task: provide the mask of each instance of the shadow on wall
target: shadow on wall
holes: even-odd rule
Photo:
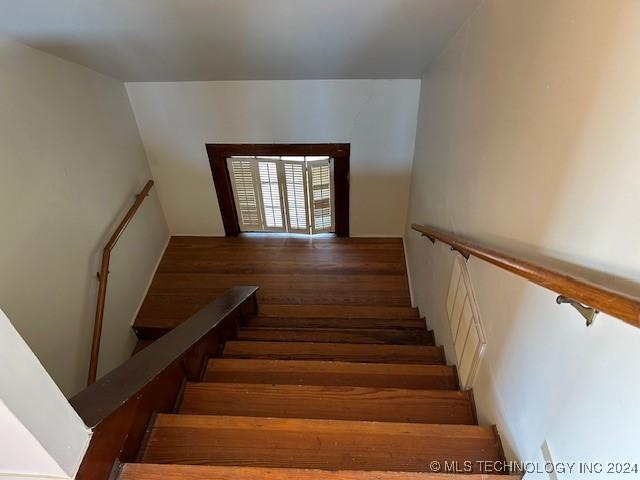
[[[399,237],[406,222],[407,211],[399,210],[397,202],[393,199],[405,198],[410,187],[411,178],[409,174],[399,175],[395,172],[386,175],[382,173],[376,176],[351,173],[350,183],[351,197],[350,214],[351,236],[357,237],[362,235]],[[368,201],[358,201],[358,199],[367,199]],[[375,235],[369,233],[375,231]]]
[[[564,35],[540,36],[532,55],[533,71],[549,71],[551,75],[547,96],[524,96],[529,100],[519,107],[525,116],[537,112],[544,114],[541,127],[523,130],[526,147],[557,159],[548,173],[544,197],[524,212],[535,211],[537,236],[527,237],[526,243],[490,235],[491,241],[523,254],[528,258],[542,258],[588,279],[603,280],[638,295],[638,284],[631,279],[640,280],[639,264],[635,269],[619,268],[614,256],[606,255],[592,244],[593,233],[607,224],[613,226],[603,236],[616,237],[627,227],[626,222],[612,223],[594,212],[593,205],[599,197],[603,204],[615,203],[615,189],[610,196],[597,195],[599,170],[608,162],[607,168],[626,170],[625,159],[618,163],[610,153],[594,159],[585,151],[600,113],[598,105],[611,86],[606,83],[621,17],[620,3],[598,9],[598,14],[555,2],[542,9],[538,25],[544,30],[552,29],[560,32],[567,27],[567,20],[573,17],[573,38],[563,43],[559,41]],[[524,459],[535,457],[542,442],[547,439],[556,460],[609,461],[629,447],[619,451],[581,443],[580,438],[592,437],[596,428],[605,439],[624,433],[625,425],[619,425],[620,411],[610,416],[587,414],[582,419],[582,431],[562,427],[579,408],[578,404],[591,404],[591,412],[609,399],[603,387],[598,394],[576,398],[575,391],[592,389],[584,383],[603,384],[610,383],[604,378],[585,379],[586,372],[596,373],[593,352],[607,350],[612,358],[621,352],[615,350],[640,346],[637,341],[617,345],[602,343],[607,336],[603,330],[609,328],[625,333],[634,328],[602,315],[592,329],[586,329],[582,318],[571,308],[554,304],[555,294],[504,274],[490,267],[473,262],[471,269],[478,283],[500,286],[503,298],[508,295],[508,311],[485,303],[487,313],[500,320],[500,342],[493,345],[489,368],[484,369],[485,383],[494,389],[486,404],[502,406],[503,410],[486,417],[497,419],[504,418],[518,456]],[[578,44],[595,30],[599,40],[586,47]],[[522,86],[525,90],[536,89],[535,80]],[[614,272],[625,278],[588,267],[588,265]],[[589,178],[584,172],[595,169],[595,177]],[[580,262],[583,267],[562,258]],[[553,145],[553,150],[538,146]],[[563,70],[569,74],[552,75]],[[621,359],[621,365],[629,364]]]
[[[82,390],[83,381],[87,378],[91,349],[98,289],[98,274],[100,267],[103,249],[128,208],[131,203],[131,198],[139,191],[138,187],[134,187],[131,193],[131,197],[124,198],[112,218],[107,224],[100,236],[100,240],[93,247],[87,267],[86,281],[82,295],[83,302],[82,311],[84,312],[83,316],[86,320],[79,325],[81,343],[77,351],[76,358],[73,363],[74,377],[81,379],[76,391]],[[103,330],[109,327],[110,323],[104,320]],[[108,290],[105,310],[111,296]],[[104,342],[101,342],[101,351],[103,352]],[[126,360],[126,357],[121,357],[122,361]],[[70,396],[76,392],[70,392]]]
[[[640,278],[640,260],[637,246],[640,224],[629,217],[629,205],[638,203],[640,168],[633,154],[639,146],[631,127],[640,116],[638,102],[630,102],[627,88],[640,83],[640,68],[636,24],[640,16],[640,6],[629,1],[588,3],[577,1],[483,2],[423,81],[409,221],[429,224],[480,239],[485,244],[525,253],[530,258],[543,256],[591,278],[601,277],[637,295]],[[474,388],[480,420],[497,424],[511,458],[533,459],[546,438],[556,461],[587,461],[640,458],[633,435],[640,423],[635,406],[640,399],[640,388],[627,378],[637,375],[640,331],[616,319],[601,315],[588,330],[576,310],[555,304],[555,294],[474,258],[468,263],[488,337],[488,350]],[[453,255],[442,246],[434,247],[416,232],[406,232],[414,298],[447,348],[448,359],[453,360],[445,307],[446,291]]]
[[[306,80],[302,81],[267,81],[136,83],[127,85],[147,154],[172,234],[199,234],[220,235],[224,233],[205,149],[206,143],[351,143],[351,208],[371,221],[371,225],[363,221],[352,225],[352,235],[401,235],[404,229],[415,134],[419,82],[415,80]]]

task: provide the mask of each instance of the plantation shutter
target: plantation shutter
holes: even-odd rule
[[[228,165],[237,213],[239,226],[242,231],[253,231],[262,230],[263,226],[258,188],[258,174],[255,159],[249,158],[228,158]]]
[[[306,183],[306,164],[303,162],[283,161],[284,181],[284,188],[287,205],[287,217],[288,231],[296,233],[310,233],[310,226],[308,218],[308,199]]]
[[[319,233],[335,231],[334,218],[333,160],[328,158],[313,160],[309,160],[302,157],[248,157],[229,157],[227,162],[240,230],[246,232],[268,232]]]
[[[259,176],[259,182],[264,218],[264,230],[269,231],[286,231],[284,220],[284,215],[280,184],[278,167],[279,161],[258,159],[257,163]]]
[[[333,167],[331,159],[326,159],[307,162],[308,179],[312,228],[314,233],[329,232],[334,230],[333,212],[334,208],[333,189],[332,191],[333,179]]]

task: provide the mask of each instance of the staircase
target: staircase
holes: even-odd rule
[[[472,393],[459,390],[456,368],[446,365],[444,353],[416,309],[407,306],[408,290],[403,276],[397,282],[389,276],[405,275],[402,248],[397,262],[386,259],[384,265],[361,259],[363,250],[348,244],[348,260],[361,262],[348,270],[362,276],[363,269],[388,270],[384,285],[393,285],[389,303],[384,305],[384,293],[367,270],[367,288],[345,282],[321,298],[342,299],[339,304],[297,302],[295,286],[281,287],[287,279],[266,277],[257,317],[248,320],[208,363],[200,381],[186,384],[173,414],[157,414],[149,426],[136,463],[123,464],[119,474],[121,480],[197,479],[202,480],[295,480],[485,479],[489,478],[481,462],[499,462],[505,460],[495,427],[478,425]],[[193,264],[210,266],[222,257],[212,255],[208,263],[186,258],[183,244],[170,259],[180,275],[193,275]],[[180,295],[158,279],[149,296],[156,306],[146,312],[161,311],[158,306],[169,303],[163,294]],[[138,332],[157,332],[168,325],[166,315],[159,321],[147,312],[143,322],[138,322]],[[215,275],[220,282],[222,267],[214,272],[196,272],[201,286],[213,280],[202,275]],[[178,286],[192,281],[173,272],[168,273]],[[349,303],[350,287],[359,293],[359,303]],[[190,312],[189,302],[182,297],[180,309]],[[368,297],[377,301],[371,305],[362,304]],[[329,274],[345,279],[338,269]],[[181,310],[169,321],[177,324]],[[305,262],[309,261],[317,252],[308,253]],[[225,263],[223,269],[239,268]],[[370,256],[380,262],[380,253]],[[282,298],[294,299],[283,305]],[[308,275],[314,275],[311,262]]]

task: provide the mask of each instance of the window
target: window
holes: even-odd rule
[[[348,237],[350,228],[350,145],[346,143],[305,143],[295,144],[273,143],[254,144],[206,144],[206,150],[210,165],[217,203],[222,221],[226,236],[235,236],[243,232],[285,232],[310,234],[325,232],[335,233],[339,237]]]
[[[263,225],[263,230],[279,230],[283,229],[284,225],[283,219],[284,215],[281,199],[280,182],[278,171],[278,164],[274,161],[258,161],[258,176],[260,183],[259,188],[261,192],[262,201]]]
[[[240,230],[246,232],[257,231],[268,232],[315,233],[334,232],[333,158],[318,156],[232,156],[227,159],[228,170],[231,182]]]
[[[242,228],[248,230],[256,228],[260,228],[261,222],[257,192],[255,185],[256,174],[253,162],[249,160],[238,159],[229,163],[229,172],[233,180],[236,208],[238,215],[238,221]]]
[[[306,233],[309,232],[308,210],[308,198],[306,180],[306,169],[304,163],[283,160],[285,195],[287,201],[288,221],[289,231],[294,232]]]
[[[318,232],[331,231],[333,225],[332,220],[333,216],[332,211],[333,207],[332,182],[331,165],[329,160],[316,160],[309,163],[307,171],[308,175],[308,182],[311,200],[310,204],[310,209],[313,229]]]

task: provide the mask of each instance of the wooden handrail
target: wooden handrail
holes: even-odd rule
[[[91,385],[96,379],[98,361],[103,320],[109,271],[110,254],[114,247],[146,197],[154,184],[153,180],[149,180],[145,185],[141,192],[137,195],[135,200],[103,249],[100,273],[98,273],[99,285],[93,333],[92,344],[87,384]]]
[[[640,327],[640,298],[620,291],[602,283],[592,281],[573,274],[518,257],[485,246],[462,236],[453,234],[433,227],[424,225],[412,224],[412,229],[421,233],[433,242],[437,240],[447,244],[467,258],[471,255],[522,277],[532,282],[555,292],[563,296],[620,319],[633,326]]]
[[[201,381],[209,357],[215,356],[225,341],[233,337],[238,328],[257,313],[256,286],[235,286],[178,326],[133,356],[123,364],[105,375],[70,399],[71,404],[83,421],[92,431],[91,441],[75,480],[106,480],[110,478],[115,464],[135,461],[148,424],[156,413],[173,413],[186,381]]]

